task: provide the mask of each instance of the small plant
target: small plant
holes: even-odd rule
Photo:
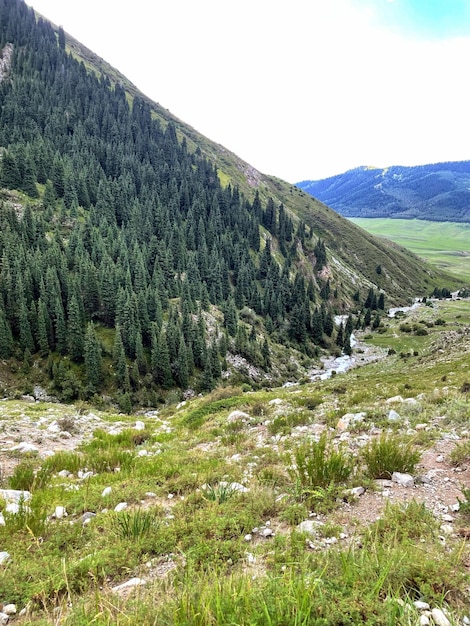
[[[313,441],[300,446],[294,453],[295,466],[288,471],[296,484],[297,490],[303,499],[312,500],[324,500],[325,490],[330,490],[347,481],[353,470],[352,460],[340,448],[336,449],[323,432],[318,442]]]
[[[44,487],[49,481],[52,471],[45,466],[37,469],[32,461],[26,460],[17,465],[9,479],[9,488],[26,491],[34,491],[35,489]]]
[[[384,434],[379,438],[369,443],[362,451],[362,459],[366,466],[366,472],[369,477],[377,479],[391,478],[393,472],[399,472],[408,473],[413,471],[420,458],[420,453],[415,448],[411,441],[397,435],[389,434]]]
[[[468,488],[462,487],[462,492],[465,499],[466,500],[460,500],[462,499],[458,498],[459,506],[459,510],[463,515],[470,516],[470,488]]]
[[[236,494],[236,489],[229,483],[221,482],[216,485],[208,484],[205,490],[205,498],[210,501],[216,502],[219,504],[226,502],[235,492]]]
[[[135,511],[128,512],[126,511],[118,514],[114,517],[112,525],[113,531],[120,539],[130,539],[135,540],[143,537],[149,534],[150,531],[157,529],[158,524],[154,514],[150,511],[145,511],[138,509]]]
[[[449,456],[452,465],[457,466],[470,461],[470,440],[464,440],[466,441],[459,442],[451,452]]]

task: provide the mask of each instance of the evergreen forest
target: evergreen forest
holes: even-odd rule
[[[332,315],[358,303],[361,297],[347,281],[334,280],[322,234],[278,200],[257,190],[248,195],[224,176],[198,146],[190,145],[173,121],[161,120],[147,99],[127,91],[121,82],[85,64],[68,45],[65,33],[34,13],[22,0],[0,0],[0,147],[1,227],[0,236],[0,358],[34,381],[34,363],[46,378],[45,386],[60,400],[88,399],[107,393],[126,411],[134,404],[154,405],[171,389],[211,390],[228,369],[228,357],[238,355],[247,366],[239,376],[251,365],[265,374],[267,382],[280,380],[275,355],[292,350],[307,362],[324,349],[348,349],[348,334],[335,335]]]

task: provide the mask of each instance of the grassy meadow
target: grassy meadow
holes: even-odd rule
[[[311,624],[315,626],[374,625],[415,626],[421,618],[416,599],[446,611],[452,626],[468,617],[470,545],[465,538],[470,524],[470,487],[461,498],[460,511],[453,514],[453,531],[443,539],[442,520],[432,512],[437,497],[432,491],[428,503],[416,501],[413,494],[427,493],[423,485],[407,491],[402,501],[384,497],[378,478],[390,477],[392,471],[420,472],[417,465],[421,456],[449,446],[438,472],[446,465],[454,483],[464,482],[470,457],[468,422],[470,379],[470,301],[432,302],[396,319],[383,318],[380,327],[362,337],[366,343],[389,349],[389,357],[327,380],[275,389],[228,386],[183,403],[162,405],[159,410],[134,416],[106,414],[90,407],[0,400],[0,420],[4,441],[23,441],[28,427],[36,445],[56,446],[61,437],[49,439],[51,419],[75,434],[90,429],[77,444],[47,455],[4,451],[0,488],[29,490],[31,497],[13,514],[0,496],[0,549],[9,555],[0,565],[0,600],[26,610],[13,621],[19,625],[109,626],[122,625],[238,625]],[[354,487],[366,487],[368,500],[381,506],[380,517],[360,518],[366,508],[351,491]],[[405,399],[396,406],[402,421],[390,421],[388,400],[399,394]],[[347,413],[364,416],[345,432],[339,429],[338,420]],[[135,586],[126,592],[119,591],[118,584],[132,580]]]
[[[350,218],[352,222],[374,235],[385,237],[407,248],[439,268],[466,279],[470,279],[470,224],[447,222],[435,222],[420,220],[411,220],[376,218]]]

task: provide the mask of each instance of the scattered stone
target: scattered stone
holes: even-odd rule
[[[407,488],[414,487],[415,483],[414,484],[414,479],[411,475],[404,473],[397,472],[393,472],[392,477],[392,481],[400,485],[400,486],[407,487]]]
[[[336,428],[341,431],[347,430],[351,424],[355,424],[363,422],[366,416],[366,412],[361,412],[357,413],[347,413],[341,417],[337,424]]]
[[[442,519],[443,521],[452,523],[454,520],[454,519],[451,515],[447,514],[444,514],[442,517]]]
[[[254,565],[256,562],[256,557],[251,553],[247,553],[247,558],[246,558],[248,565]]]
[[[313,535],[317,534],[319,527],[324,526],[323,522],[316,520],[305,520],[298,525],[299,532],[305,532]]]
[[[439,463],[443,463],[444,461],[444,456],[441,454],[436,457],[436,462]]]
[[[61,519],[67,516],[66,508],[63,506],[56,506],[55,509],[53,516],[56,519]]]
[[[126,594],[128,592],[138,586],[144,585],[146,582],[145,580],[137,577],[135,577],[110,589],[111,591],[120,595]]]
[[[423,601],[418,600],[413,602],[414,606],[419,610],[428,610],[430,609],[430,605],[427,603]]]
[[[114,511],[116,512],[120,512],[126,509],[128,506],[127,502],[121,502],[115,506]]]
[[[252,534],[248,533],[250,534],[248,534],[244,536],[244,540],[247,542],[250,542],[252,539]]]
[[[93,472],[91,471],[87,471],[79,470],[78,474],[77,475],[79,479],[84,480],[85,480],[93,476]]]
[[[2,611],[9,616],[11,615],[15,615],[17,612],[17,608],[15,604],[8,604],[4,606],[3,607]]]
[[[8,552],[4,551],[0,551],[0,565],[4,564],[5,563],[10,559],[10,555]]]
[[[419,621],[419,626],[430,626],[430,621],[429,617],[425,614],[424,614],[420,616]]]
[[[389,412],[388,417],[388,421],[392,422],[396,422],[401,420],[401,415],[400,417],[399,413],[392,409]]]
[[[0,526],[4,526],[6,525],[4,517],[2,513],[0,511]]]
[[[31,498],[31,493],[28,491],[8,489],[0,489],[0,497],[7,503],[11,502],[18,503],[29,501]]]
[[[403,403],[403,398],[401,395],[397,395],[387,399],[385,402],[388,404],[397,403]]]
[[[149,456],[149,451],[145,449],[143,449],[138,451],[138,457],[142,457]]]
[[[9,619],[9,615],[3,612],[0,612],[0,625],[4,625],[8,623]]]
[[[365,488],[361,486],[359,486],[357,487],[352,488],[349,490],[351,494],[352,495],[356,497],[359,497],[365,493]]]
[[[411,397],[404,399],[404,401],[405,404],[413,405],[417,405],[418,403],[418,402],[415,397]]]
[[[274,534],[272,529],[270,528],[265,528],[261,531],[261,535],[265,538],[271,537]]]
[[[112,490],[112,487],[108,486],[109,487],[104,488],[101,494],[102,497],[105,497],[111,494]]]
[[[427,429],[428,427],[428,423],[418,423],[420,424],[416,424],[415,429],[417,431],[422,431]]]
[[[470,619],[469,617],[465,615],[462,620],[463,625],[466,626],[470,626]]]
[[[458,502],[451,505],[450,506],[450,510],[454,512],[458,512],[460,509],[460,504]]]
[[[136,424],[134,425],[134,429],[140,431],[145,430],[145,423],[141,421],[136,421]]]
[[[451,626],[451,623],[447,618],[441,609],[435,608],[431,611],[432,618],[436,626]]]
[[[38,452],[38,448],[32,444],[31,444],[27,442],[22,442],[9,449],[12,451],[17,451],[23,454]]]
[[[80,518],[83,525],[89,524],[92,518],[96,517],[96,513],[90,512],[85,512]]]
[[[68,470],[65,469],[58,472],[58,476],[63,477],[61,478],[66,478],[70,476],[71,476],[71,472]]]
[[[245,422],[250,419],[250,416],[246,413],[242,411],[238,410],[234,410],[228,415],[227,420],[230,424],[231,423],[239,421]]]
[[[47,431],[53,433],[59,433],[61,430],[61,428],[57,421],[54,420],[49,426],[48,425]]]
[[[440,529],[444,534],[449,536],[454,534],[454,529],[452,525],[448,524],[444,524],[440,526]]]

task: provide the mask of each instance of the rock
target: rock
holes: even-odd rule
[[[102,491],[101,496],[104,497],[108,496],[112,491],[112,488],[108,486]]]
[[[341,431],[347,430],[351,424],[355,424],[363,422],[366,416],[366,412],[361,412],[357,413],[348,413],[342,416],[338,422],[336,428]]]
[[[53,433],[59,433],[61,430],[61,428],[57,421],[54,421],[48,426],[47,431]]]
[[[5,526],[5,520],[3,515],[0,511],[0,526]]]
[[[143,449],[138,451],[138,457],[142,457],[149,456],[149,451],[145,449]]]
[[[432,618],[436,626],[451,626],[451,623],[447,618],[441,609],[435,608],[431,611]]]
[[[231,423],[239,421],[245,422],[250,419],[250,416],[246,413],[242,411],[238,410],[234,410],[228,415],[227,420],[230,424]]]
[[[136,421],[136,424],[134,425],[134,429],[140,431],[145,430],[145,423],[141,421]]]
[[[401,420],[401,416],[394,410],[392,408],[389,412],[388,417],[388,421],[393,422],[397,422]]]
[[[388,398],[385,402],[388,404],[395,403],[403,403],[403,397],[400,395],[399,395],[392,397]]]
[[[463,625],[466,626],[470,626],[470,619],[469,617],[465,615],[462,620]]]
[[[34,397],[30,395],[23,395],[22,394],[21,399],[24,402],[35,403],[36,401]]]
[[[67,516],[66,508],[63,506],[56,506],[55,509],[53,516],[56,519],[61,519]]]
[[[402,401],[406,404],[413,405],[417,405],[418,403],[418,401],[413,397],[409,397],[411,398],[407,398]]]
[[[9,615],[3,612],[0,612],[0,625],[4,625],[8,623],[9,619]]]
[[[458,502],[451,505],[450,506],[450,510],[454,512],[458,512],[460,509],[460,504]]]
[[[305,520],[298,525],[299,532],[305,532],[314,535],[316,535],[320,527],[324,525],[323,522],[315,520]]]
[[[454,519],[451,515],[447,514],[443,514],[445,515],[442,515],[442,520],[446,522],[452,523],[454,520]]]
[[[248,565],[254,565],[256,562],[256,557],[251,553],[247,553],[247,558],[246,558]]]
[[[84,480],[85,480],[93,476],[93,472],[91,471],[84,471],[80,470],[77,475],[79,479]]]
[[[96,513],[90,512],[85,512],[81,517],[81,521],[83,525],[85,525],[89,523],[95,516],[96,518]]]
[[[428,616],[424,614],[420,616],[419,621],[419,626],[430,626],[430,620]]]
[[[31,493],[28,491],[8,489],[0,489],[0,497],[8,503],[11,502],[17,503],[29,501],[31,498]]]
[[[417,431],[422,431],[427,429],[428,427],[428,423],[418,423],[420,424],[416,424],[415,429]]]
[[[120,512],[126,509],[128,505],[127,502],[121,502],[115,506],[114,511],[116,512]]]
[[[250,542],[252,539],[252,534],[248,534],[244,536],[244,540],[247,542]]]
[[[444,456],[441,454],[436,457],[436,461],[437,463],[441,463],[444,462]]]
[[[421,610],[428,610],[430,609],[430,605],[427,603],[423,601],[421,601],[417,600],[419,601],[414,601],[413,603],[416,609]]]
[[[8,605],[4,605],[2,611],[9,616],[11,615],[15,615],[17,612],[17,608],[15,604],[6,604]]]
[[[4,564],[5,563],[10,560],[10,555],[8,552],[4,551],[0,551],[0,565]]]
[[[357,487],[351,488],[349,491],[353,496],[358,497],[364,494],[365,492],[365,488],[361,486],[359,486]]]
[[[448,524],[444,524],[440,526],[440,529],[444,534],[449,536],[454,534],[454,529],[452,525]]]
[[[270,528],[265,528],[261,531],[261,535],[265,538],[271,537],[274,534],[272,529]]]
[[[146,582],[145,580],[137,577],[135,577],[123,583],[112,588],[111,589],[112,592],[122,595],[138,586],[144,585]]]
[[[34,452],[38,452],[38,448],[32,444],[31,444],[27,442],[22,442],[13,447],[9,450],[13,451],[17,451],[21,453],[21,454],[25,454]]]
[[[409,487],[414,487],[414,479],[411,475],[403,473],[397,472],[393,472],[392,477],[392,481],[404,487],[411,488]]]
[[[61,478],[66,478],[70,476],[71,474],[72,473],[68,470],[64,469],[65,470],[61,470],[58,474],[58,476],[63,477]]]

